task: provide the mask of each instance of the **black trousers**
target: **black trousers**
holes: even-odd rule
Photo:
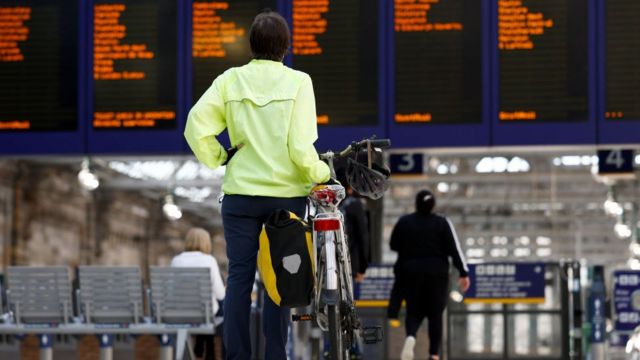
[[[405,298],[403,292],[405,287],[402,282],[402,278],[396,271],[394,283],[390,295],[389,304],[387,310],[387,317],[391,319],[398,319],[400,310],[401,310],[402,302]]]
[[[406,335],[416,337],[419,328],[423,320],[427,317],[428,323],[429,343],[430,348],[429,351],[430,355],[438,355],[440,351],[440,347],[442,339],[443,323],[443,312],[446,307],[449,289],[449,283],[448,274],[405,274],[401,276],[401,280],[400,285],[403,287],[399,291],[404,294],[407,305],[407,315],[405,323]]]
[[[223,330],[222,324],[216,327],[216,335],[195,335],[194,355],[199,358],[203,358],[206,360],[215,360],[215,336],[222,336]],[[224,345],[223,344],[221,351],[223,359],[225,356]]]
[[[203,358],[203,357],[207,360],[215,360],[215,348],[214,341],[215,335],[195,335],[195,341],[194,352],[195,356],[199,358]]]

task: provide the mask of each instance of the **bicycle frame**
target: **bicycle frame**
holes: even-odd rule
[[[313,307],[314,317],[321,330],[329,332],[332,360],[342,360],[347,357],[352,344],[358,340],[359,332],[362,328],[355,309],[351,268],[349,249],[345,233],[344,217],[338,208],[339,204],[346,198],[345,189],[341,184],[317,185],[312,191],[309,197],[316,210],[315,215],[309,214],[312,219],[313,229],[313,250],[316,267],[315,271],[316,281]],[[328,163],[332,180],[336,178],[333,160],[336,156],[343,157],[366,146],[370,153],[372,145],[389,146],[389,140],[366,140],[358,143],[354,143],[346,149],[337,154],[328,151],[320,157]],[[381,333],[375,332],[375,342],[379,342],[381,338]],[[371,154],[369,154],[369,166],[371,166]]]
[[[344,187],[338,184],[322,185],[315,187],[310,196],[316,212],[312,218],[313,228],[312,236],[314,256],[316,267],[316,285],[314,295],[313,311],[317,323],[321,330],[328,332],[332,339],[331,344],[332,349],[336,354],[337,360],[341,360],[346,357],[349,348],[357,336],[355,332],[359,327],[353,302],[353,288],[349,250],[346,240],[344,221],[344,217],[338,208],[339,204],[346,196]],[[324,155],[330,168],[332,178],[336,178],[333,164],[333,152]]]
[[[317,273],[322,272],[323,277],[317,280],[325,280],[325,285],[324,289],[332,291],[338,290],[341,283],[345,286],[345,294],[341,294],[343,299],[353,301],[353,289],[348,249],[344,228],[344,219],[342,213],[337,209],[334,211],[317,213],[314,219],[314,224],[326,222],[329,223],[334,223],[337,228],[329,230],[318,230],[318,226],[314,225],[313,237],[314,251],[314,257],[318,266]],[[323,242],[318,244],[319,233],[321,234]],[[322,250],[320,254],[316,253],[319,248]],[[322,286],[323,282],[320,281],[316,283]]]

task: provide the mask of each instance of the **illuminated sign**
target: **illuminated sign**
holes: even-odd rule
[[[378,49],[381,41],[378,37],[378,10],[377,2],[350,0],[291,0],[293,25],[292,37],[293,68],[308,73],[313,81],[317,107],[318,123],[322,125],[377,125],[379,120],[378,89],[379,72]]]
[[[469,274],[471,281],[471,286],[465,294],[465,303],[486,303],[490,304],[497,303],[508,304],[545,303],[545,268],[544,264],[538,263],[487,263],[485,264],[469,264]]]
[[[503,122],[523,121],[548,122],[572,122],[588,120],[588,37],[587,26],[588,0],[496,0],[497,4],[499,67],[499,106],[498,119]]]
[[[93,73],[94,105],[92,123],[94,129],[176,128],[177,66],[177,49],[176,0],[95,0],[93,7]]]
[[[609,119],[632,119],[636,120],[640,119],[640,74],[637,70],[638,66],[638,47],[640,43],[640,29],[637,24],[640,16],[640,1],[605,1],[605,49],[604,53],[606,58],[605,65],[605,109],[604,118]]]
[[[267,8],[274,9],[274,0],[244,0],[222,1],[197,0],[192,2],[192,37],[193,87],[192,102],[195,103],[209,87],[215,78],[231,67],[242,66],[251,60],[252,56],[249,43],[249,30],[255,16],[263,9]]]
[[[481,2],[460,0],[433,0],[428,2],[416,0],[394,0],[395,63],[395,107],[394,122],[400,123],[481,123],[482,102],[481,21]]]
[[[78,65],[77,40],[77,10],[75,1],[60,1],[54,0],[24,1],[5,0],[0,3],[0,132],[9,131],[72,131],[77,129],[78,122],[77,109],[78,80],[77,73]]]

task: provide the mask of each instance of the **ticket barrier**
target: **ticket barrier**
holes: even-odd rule
[[[530,263],[488,264],[484,263],[482,275],[472,274],[472,284],[493,290],[482,294],[479,288],[471,289],[465,299],[452,297],[447,310],[446,350],[446,358],[451,360],[484,359],[533,359],[562,360],[577,359],[580,337],[574,318],[579,318],[582,312],[580,308],[575,309],[575,304],[581,304],[580,291],[572,293],[576,298],[575,303],[571,295],[574,288],[569,286],[575,280],[579,282],[579,265],[572,263],[559,264],[555,263],[534,264]],[[578,265],[575,277],[568,269],[576,269]],[[491,294],[498,295],[491,299]],[[523,278],[519,272],[524,272]]]
[[[213,317],[211,304],[212,294],[209,268],[180,268],[150,267],[151,288],[147,292],[148,316],[145,312],[140,271],[137,267],[79,267],[80,288],[77,292],[80,316],[73,316],[70,285],[67,267],[10,267],[8,271],[7,308],[0,327],[0,336],[36,334],[40,342],[40,360],[53,359],[54,336],[96,334],[100,342],[100,360],[109,360],[113,358],[113,340],[116,335],[157,335],[161,343],[161,360],[184,359],[185,349],[190,359],[194,358],[188,337],[194,334],[213,334],[215,326],[223,320]]]

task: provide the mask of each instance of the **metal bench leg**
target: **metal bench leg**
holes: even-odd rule
[[[188,334],[186,329],[180,329],[177,331],[176,344],[176,354],[175,359],[178,360],[182,360],[184,355],[185,346],[187,342],[187,336]]]
[[[40,360],[53,360],[52,337],[53,336],[44,334],[39,336],[40,346]]]
[[[100,347],[100,360],[112,360],[113,358],[113,335],[105,334],[101,334],[103,335],[99,335]]]
[[[166,334],[162,334],[164,335],[159,336],[161,345],[160,348],[160,360],[173,360],[173,349],[171,340],[171,336]]]

